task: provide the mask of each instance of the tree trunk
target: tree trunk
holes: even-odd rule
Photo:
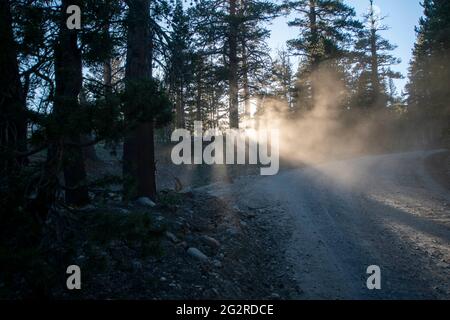
[[[7,170],[13,165],[22,163],[25,159],[14,156],[14,153],[26,151],[27,126],[26,109],[26,99],[20,79],[17,57],[16,44],[13,37],[10,0],[2,0],[0,3],[0,43],[2,43],[2,48],[0,52],[0,69],[2,73],[0,80],[0,147],[2,152],[6,151],[13,156],[2,159],[1,170]]]
[[[250,91],[249,87],[248,68],[248,60],[247,56],[246,43],[245,39],[242,39],[242,56],[243,62],[242,60],[243,74],[243,80],[244,102],[244,114],[247,121],[250,116]]]
[[[80,138],[81,144],[83,145],[87,145],[82,148],[83,152],[84,159],[86,160],[97,161],[98,159],[95,147],[95,144],[93,144],[94,138],[92,133],[88,134],[82,134]],[[81,106],[86,106],[87,104],[87,99],[84,90],[82,89],[79,95],[79,98]]]
[[[154,151],[154,126],[152,121],[141,122],[126,135],[123,150],[123,175],[125,180],[124,189],[125,195],[129,198],[148,197],[155,200],[156,196],[155,166]],[[152,62],[152,42],[150,28],[150,0],[128,0],[127,37],[127,56],[125,76],[127,85],[132,81],[147,80],[151,79],[152,75],[151,60]],[[125,112],[125,121],[129,124],[134,120],[128,111],[135,109],[145,108],[145,105],[139,106],[135,106],[127,105]]]
[[[110,60],[109,58],[105,60],[103,64],[103,80],[105,87],[105,94],[108,94],[112,93],[112,69],[111,58]]]
[[[95,145],[90,143],[94,140],[93,132],[90,134],[85,134],[81,136],[81,144],[90,144],[89,146],[83,147],[83,154],[86,159],[93,161],[98,161],[99,159],[96,152]],[[104,91],[105,96],[112,94],[112,70],[111,59],[107,58],[103,63],[103,84],[105,88]],[[84,95],[83,90],[80,95],[80,102],[82,105],[87,103],[85,95]],[[109,32],[109,25],[106,25],[104,28],[106,32]]]
[[[183,90],[183,86],[181,82],[178,87],[175,89],[177,90],[176,97],[176,128],[185,128],[185,114],[184,107]]]
[[[203,65],[201,61],[199,61],[198,70],[196,77],[196,90],[197,88],[196,95],[196,121],[202,121],[202,78],[203,74],[202,69],[203,71]]]
[[[230,128],[239,128],[238,89],[238,65],[237,48],[238,26],[236,12],[237,11],[236,4],[236,0],[229,0],[229,16],[230,20],[228,41],[229,47],[229,116]]]
[[[54,117],[62,133],[62,138],[54,136],[53,145],[57,149],[56,154],[62,153],[63,168],[66,191],[65,196],[66,203],[70,205],[82,206],[89,202],[88,191],[86,183],[86,174],[83,153],[81,145],[80,134],[77,129],[77,125],[71,121],[79,110],[79,103],[78,98],[81,91],[82,83],[82,70],[81,51],[78,47],[78,37],[77,30],[69,30],[66,25],[66,11],[68,6],[74,4],[80,5],[80,1],[68,0],[62,0],[61,22],[58,40],[55,49],[55,88]]]
[[[92,134],[82,134],[80,140],[82,145],[86,145],[83,148],[83,153],[84,159],[94,161],[98,161],[99,159],[97,155],[96,148],[95,150],[94,138]]]
[[[105,95],[111,94],[112,92],[112,77],[113,79],[112,72],[112,65],[111,58],[109,57],[104,60],[103,65],[103,83],[105,87]],[[110,26],[109,21],[104,27],[104,31],[109,35],[110,30]]]
[[[313,52],[311,59],[311,99],[313,108],[318,102],[317,92],[320,85],[320,79],[319,68],[321,59],[315,48],[312,48]],[[311,35],[311,46],[318,46],[319,38],[317,22],[316,0],[309,0],[309,20]]]
[[[371,73],[372,91],[373,89],[372,98],[372,106],[378,106],[380,102],[380,87],[379,68],[378,57],[377,42],[377,38],[376,19],[374,15],[374,9],[373,0],[370,3],[370,11],[371,35],[370,39],[371,53]]]

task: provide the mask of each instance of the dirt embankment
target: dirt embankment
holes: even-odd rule
[[[40,246],[40,252],[36,251],[34,269],[8,274],[6,283],[0,277],[0,298],[14,299],[19,298],[82,299],[273,299],[293,297],[299,289],[292,285],[293,279],[288,277],[289,270],[279,268],[280,254],[277,250],[279,241],[261,216],[271,213],[271,208],[232,207],[228,202],[199,191],[180,193],[167,191],[161,193],[157,205],[144,201],[125,203],[118,201],[120,194],[112,192],[97,197],[92,205],[71,211],[61,210],[54,214],[45,233],[45,239]],[[66,285],[66,268],[70,265],[78,265],[81,269],[82,290],[67,290]]]

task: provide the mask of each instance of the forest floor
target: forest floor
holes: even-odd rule
[[[160,195],[161,199],[157,206],[149,207],[136,204],[130,204],[120,207],[113,201],[103,205],[95,205],[76,213],[77,219],[70,224],[72,230],[81,230],[73,236],[64,236],[73,239],[69,247],[77,249],[71,255],[71,264],[80,265],[83,274],[82,291],[69,291],[65,289],[65,281],[52,292],[52,297],[67,299],[77,298],[88,299],[267,299],[296,296],[299,289],[291,285],[292,279],[286,275],[286,270],[278,269],[278,261],[282,260],[272,248],[280,240],[273,238],[272,234],[267,232],[268,226],[255,222],[255,210],[241,210],[231,207],[224,201],[200,192],[177,193],[166,192]],[[142,215],[152,218],[148,223]]]
[[[235,178],[260,173],[257,166],[222,166],[213,170],[208,166],[174,166],[170,160],[170,149],[159,148],[157,156],[157,169],[159,193],[157,204],[136,202],[121,202],[121,186],[100,187],[91,193],[93,200],[90,206],[70,211],[62,210],[50,225],[56,225],[60,236],[51,236],[48,242],[49,259],[55,265],[62,265],[59,271],[63,276],[51,275],[46,294],[53,298],[74,299],[273,299],[294,297],[299,294],[300,288],[292,284],[293,274],[289,268],[280,269],[279,263],[282,259],[282,253],[277,251],[279,239],[269,231],[272,227],[258,216],[272,208],[240,208],[195,188],[219,182],[232,184]],[[120,153],[113,155],[103,148],[97,148],[98,161],[88,161],[88,174],[91,180],[113,175],[121,175]],[[71,264],[79,265],[82,271],[82,290],[68,291],[65,286],[65,271],[62,266]],[[177,181],[182,183],[182,191],[174,191]]]

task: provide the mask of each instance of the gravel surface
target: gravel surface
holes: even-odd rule
[[[291,286],[298,286],[298,294],[290,298],[307,299],[426,299],[431,298],[450,299],[450,193],[443,185],[436,182],[425,168],[425,159],[439,151],[415,152],[364,157],[295,170],[282,171],[277,176],[269,177],[252,176],[235,179],[233,184],[216,183],[199,190],[221,198],[238,207],[251,210],[256,214],[255,223],[267,227],[266,231],[274,240],[270,246],[272,251],[279,253],[280,259],[275,262],[277,270],[290,270],[294,279]],[[368,290],[366,284],[367,277],[366,270],[369,265],[377,265],[381,268],[382,290]]]

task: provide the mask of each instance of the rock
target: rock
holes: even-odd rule
[[[276,300],[280,299],[280,295],[276,293],[272,293],[270,297],[270,299],[272,299]]]
[[[182,190],[177,191],[178,193],[183,194],[191,194],[193,192],[191,187],[187,187],[185,188],[180,189]]]
[[[172,233],[167,231],[165,234],[168,239],[172,242],[174,243],[178,243],[179,241],[179,239]]]
[[[212,263],[214,267],[218,268],[222,268],[223,265],[222,264],[219,260],[215,259]]]
[[[178,245],[185,249],[189,248],[188,247],[188,245],[186,241],[182,241],[184,242],[180,242]]]
[[[151,207],[155,207],[156,205],[152,200],[147,197],[142,197],[138,199],[137,198],[136,202],[138,205]]]
[[[94,205],[90,204],[87,205],[82,207],[81,207],[77,210],[87,212],[92,211],[93,211],[97,208]]]
[[[142,266],[143,267],[141,262],[137,260],[133,260],[135,261],[132,261],[132,267],[136,270],[142,270]]]
[[[239,232],[236,227],[231,227],[226,230],[226,231],[229,235],[234,236],[238,234]]]
[[[233,208],[233,210],[239,213],[243,212],[242,211],[239,207],[238,205],[235,205],[231,208]]]
[[[246,214],[246,216],[248,219],[252,219],[256,217],[256,214],[252,212],[250,212]]]
[[[192,188],[190,187],[183,187],[182,189],[176,188],[175,187],[175,191],[179,194],[181,194],[190,198],[192,198],[194,197],[194,193]]]
[[[204,242],[209,246],[215,248],[219,248],[220,246],[220,242],[217,240],[209,236],[205,235],[202,238],[203,242]]]
[[[247,225],[248,224],[244,221],[240,221],[241,226],[246,227]]]
[[[167,281],[167,278],[163,277],[162,278],[161,276],[160,281],[163,282]]]
[[[188,254],[195,258],[199,259],[201,261],[208,261],[208,257],[198,249],[193,247],[192,247],[187,250],[187,252]]]

